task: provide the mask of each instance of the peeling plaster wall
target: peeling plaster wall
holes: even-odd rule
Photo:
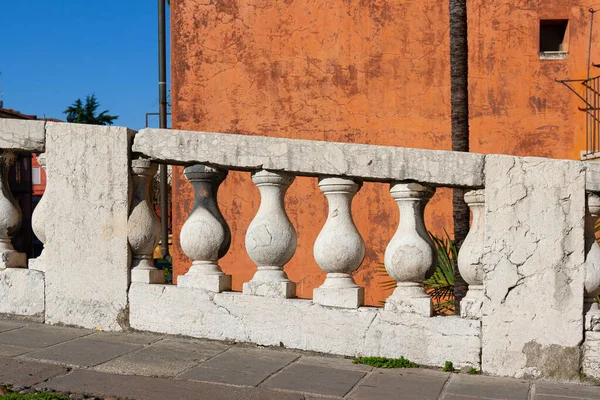
[[[440,1],[344,0],[284,0],[179,0],[172,3],[172,70],[173,127],[179,129],[212,131],[450,150],[450,102],[448,4]],[[469,0],[470,92],[471,151],[482,153],[501,153],[577,159],[584,146],[584,120],[578,99],[554,79],[559,78],[581,78],[586,76],[589,27],[588,3],[581,0],[522,1],[506,0],[487,2]],[[390,294],[378,286],[386,277],[379,276],[376,267],[382,264],[384,251],[398,224],[398,212],[385,184],[365,184],[353,202],[357,226],[367,245],[365,261],[355,275],[358,283],[366,286],[366,304],[377,305]],[[326,219],[327,206],[314,178],[297,178],[286,196],[288,214],[299,235],[297,253],[285,269],[296,283],[298,297],[312,298],[312,289],[322,283],[325,277],[314,261],[311,247]],[[219,204],[232,229],[232,247],[222,262],[225,271],[233,275],[233,288],[240,291],[243,282],[251,279],[255,269],[244,248],[244,234],[258,208],[259,196],[247,173],[230,173],[219,194]],[[569,19],[569,59],[559,61],[541,61],[538,55],[539,19]],[[174,169],[173,217],[175,274],[183,274],[191,264],[179,248],[178,233],[191,208],[193,195],[179,167]],[[450,190],[440,188],[425,210],[428,228],[438,234],[452,231]],[[596,30],[592,54],[598,54],[600,31]]]
[[[584,234],[585,200],[585,172],[583,162],[491,155],[486,157],[485,172],[486,180],[485,231],[483,265],[486,276],[484,282],[486,300],[483,307],[482,332],[482,368],[486,373],[524,378],[544,378],[560,380],[578,379],[580,360],[580,345],[583,340]]]

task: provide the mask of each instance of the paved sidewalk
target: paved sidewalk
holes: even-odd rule
[[[428,369],[406,369],[384,370],[354,364],[346,358],[321,356],[287,350],[151,334],[95,332],[88,330],[2,320],[0,324],[0,382],[26,387],[43,388],[64,392],[149,400],[194,399],[228,400],[239,399],[282,399],[287,400],[339,398],[359,400],[402,399],[421,400],[471,400],[475,399],[550,400],[600,399],[600,386],[569,385],[447,373]]]

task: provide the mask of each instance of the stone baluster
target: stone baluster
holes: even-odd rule
[[[11,268],[23,268],[27,267],[27,259],[26,254],[15,251],[11,241],[12,237],[19,230],[22,220],[22,212],[20,207],[11,192],[8,181],[8,174],[9,168],[15,160],[14,152],[4,151],[0,155],[0,255],[0,269]]]
[[[469,232],[462,245],[457,260],[459,270],[462,277],[469,285],[468,292],[461,302],[461,316],[467,318],[472,318],[476,319],[481,318],[481,310],[483,303],[484,296],[483,287],[483,268],[482,264],[485,220],[485,191],[482,189],[467,192],[464,197],[465,201],[472,211],[472,223]]]
[[[32,229],[37,238],[45,245],[46,243],[46,220],[49,213],[47,202],[47,194],[49,191],[49,180],[47,179],[44,193],[34,210],[31,217]],[[27,260],[29,269],[45,272],[46,270],[45,255],[45,248],[43,248],[41,254],[36,258]],[[48,169],[46,163],[46,157],[45,153],[38,154],[36,159],[40,166],[47,173]]]
[[[294,255],[297,245],[297,234],[286,213],[284,203],[285,193],[293,181],[294,177],[281,173],[262,170],[252,174],[252,179],[260,191],[261,199],[259,210],[247,230],[245,242],[248,254],[257,266],[257,271],[251,281],[243,283],[243,293],[258,296],[287,298],[296,297],[296,285],[288,279],[283,267]]]
[[[385,250],[384,261],[385,267],[389,275],[397,282],[397,286],[391,296],[386,300],[385,309],[397,312],[409,312],[432,317],[433,311],[431,299],[424,290],[422,282],[434,272],[437,262],[437,256],[432,242],[425,227],[424,220],[424,208],[436,190],[417,183],[393,183],[390,192],[400,209],[400,223],[396,232]]]
[[[585,226],[585,241],[586,255],[585,266],[584,299],[585,329],[591,331],[600,331],[600,310],[596,298],[600,293],[600,246],[596,240],[595,231],[595,225],[600,215],[600,195],[593,193],[589,193],[587,197],[587,208]]]
[[[137,159],[132,161],[131,169],[133,184],[132,200],[128,222],[128,241],[132,250],[131,281],[141,283],[165,283],[164,272],[154,267],[153,252],[159,240],[160,232],[160,221],[153,208],[153,179],[157,170],[157,165],[145,159]]]
[[[194,188],[195,198],[193,209],[183,226],[180,233],[180,246],[187,256],[193,260],[191,268],[185,275],[179,277],[177,283],[178,287],[189,287],[198,288],[213,292],[231,290],[231,275],[225,275],[218,264],[218,259],[222,258],[228,251],[231,240],[230,230],[218,207],[217,198],[218,188],[228,173],[212,167],[199,164],[185,167],[184,174]]]
[[[314,303],[329,306],[352,308],[357,308],[364,303],[364,289],[355,283],[352,273],[358,269],[365,256],[365,245],[353,221],[351,211],[351,202],[361,186],[351,179],[339,178],[320,178],[319,187],[326,197],[329,205],[328,217],[323,228],[317,238],[314,245],[314,256],[317,263],[323,271],[328,272],[323,284],[314,290],[313,297]]]

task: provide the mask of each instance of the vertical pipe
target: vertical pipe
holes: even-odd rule
[[[595,11],[593,8],[590,8],[589,11],[591,13],[590,24],[590,32],[588,48],[588,64],[587,75],[588,81],[590,78],[591,56],[592,37],[593,33],[593,19]]]
[[[159,65],[159,127],[163,129],[167,128],[166,72],[166,0],[158,0],[158,43]],[[169,207],[168,200],[168,183],[167,166],[161,163],[159,172],[160,184],[161,220],[161,248],[162,258],[168,260],[169,253],[168,240],[168,211]]]
[[[591,139],[589,123],[589,89],[587,83],[583,86],[585,86],[585,110],[586,132],[586,154],[589,154],[592,149],[591,144]]]

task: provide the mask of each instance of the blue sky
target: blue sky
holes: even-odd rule
[[[106,109],[120,117],[114,123],[136,129],[142,128],[145,123],[144,117],[146,112],[158,111],[157,20],[157,1],[141,0],[102,1],[96,0],[22,0],[16,1],[0,0],[0,68],[4,107],[15,109],[23,113],[65,119],[62,111],[76,99],[95,93],[101,105],[101,111]],[[150,123],[156,127],[158,119],[154,118]]]

